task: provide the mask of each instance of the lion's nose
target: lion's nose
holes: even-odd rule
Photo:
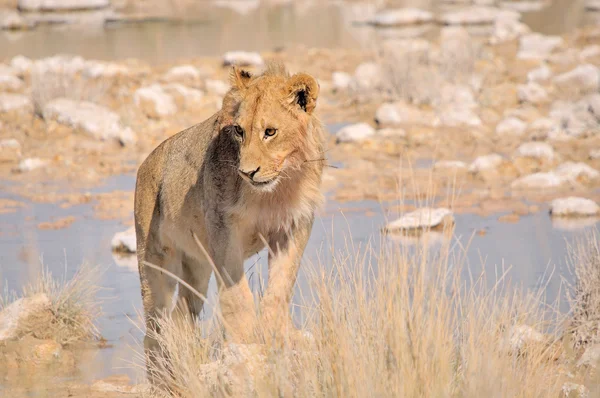
[[[239,169],[240,172],[252,180],[253,180],[253,178],[260,169],[260,166],[253,170],[246,170]]]

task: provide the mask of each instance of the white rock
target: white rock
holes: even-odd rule
[[[18,165],[16,169],[17,172],[27,172],[32,171],[39,168],[45,167],[48,163],[48,162],[49,161],[38,158],[26,158],[21,161]]]
[[[359,142],[374,136],[375,130],[369,125],[365,123],[358,123],[360,124],[355,124],[344,127],[337,132],[336,137],[337,142]]]
[[[600,159],[600,149],[594,149],[596,150],[591,150],[589,154],[589,158],[592,160],[596,160]]]
[[[448,108],[442,109],[439,111],[439,115],[440,125],[447,126],[460,126],[464,125],[469,126],[479,126],[482,124],[481,120],[477,114],[473,109],[469,108],[463,108],[456,106]]]
[[[30,59],[26,57],[21,55],[17,55],[11,59],[10,65],[20,76],[24,76],[26,74],[30,73],[31,69],[33,68],[34,62]]]
[[[600,179],[600,172],[586,164],[581,162],[565,162],[557,167],[555,170],[555,173],[564,178],[571,180],[576,181],[582,178],[590,181]]]
[[[585,366],[589,366],[593,368],[596,368],[600,361],[600,344],[596,344],[587,348],[577,363],[577,367]]]
[[[373,18],[371,22],[373,25],[380,26],[398,26],[418,24],[431,22],[433,19],[433,14],[430,12],[415,8],[400,8],[402,9],[383,10],[377,13]]]
[[[57,98],[47,103],[43,108],[42,113],[45,120],[54,120],[59,123],[67,125],[84,133],[96,139],[104,140],[115,139],[124,144],[130,144],[135,142],[135,135],[131,129],[123,126],[118,115],[108,109],[90,102],[82,101],[76,101],[65,98]]]
[[[351,75],[347,73],[337,71],[339,72],[333,72],[332,77],[332,81],[333,87],[337,90],[344,90],[350,87],[351,84],[353,79]]]
[[[549,97],[547,91],[543,87],[538,84],[533,82],[530,82],[524,85],[518,85],[517,89],[517,93],[519,101],[524,102],[528,102],[534,104],[538,104],[543,103],[548,101]]]
[[[435,209],[431,208],[422,208],[409,213],[390,223],[385,228],[385,232],[398,232],[415,230],[433,228],[441,226],[445,226],[454,224],[454,217],[452,211],[446,208],[439,208]]]
[[[517,56],[520,59],[546,59],[554,50],[563,45],[564,42],[562,38],[558,36],[547,36],[537,33],[533,33],[522,36],[520,39],[519,50]]]
[[[589,389],[583,385],[570,382],[565,382],[561,389],[561,393],[560,398],[589,398]]]
[[[412,124],[430,126],[434,126],[439,124],[439,120],[433,112],[422,110],[415,106],[409,105],[404,102],[401,101],[393,103],[384,103],[376,110],[375,120],[379,125],[388,126],[393,126],[403,124]]]
[[[207,92],[220,96],[223,96],[229,91],[230,87],[228,84],[220,80],[207,79],[205,82],[205,88]]]
[[[554,216],[595,216],[600,215],[600,206],[592,200],[579,197],[568,197],[566,198],[561,198],[553,200],[550,207],[550,213]]]
[[[540,118],[535,120],[528,126],[528,130],[536,137],[542,139],[548,137],[548,132],[556,126],[556,121],[550,118]]]
[[[541,172],[524,176],[512,182],[511,188],[519,190],[522,189],[543,189],[556,188],[561,186],[567,182],[565,179],[552,172]]]
[[[528,142],[520,145],[517,149],[515,155],[519,157],[527,157],[534,158],[542,160],[549,161],[553,160],[555,156],[555,152],[551,145],[543,142]]]
[[[546,340],[543,334],[526,325],[515,325],[510,329],[509,336],[509,342],[512,352],[519,352],[525,348],[526,348],[527,344],[537,343],[541,343]]]
[[[493,31],[489,40],[491,44],[497,44],[502,43],[508,41],[514,40],[522,36],[531,32],[530,28],[525,24],[516,19],[510,18],[499,18],[494,23],[494,27]]]
[[[404,129],[398,128],[384,128],[377,130],[377,135],[382,137],[393,138],[401,138],[406,137],[406,132]]]
[[[552,77],[552,72],[550,68],[546,65],[545,64],[528,72],[527,76],[528,82],[544,82],[548,80]]]
[[[185,109],[192,108],[199,105],[204,95],[200,90],[195,89],[187,87],[181,84],[176,83],[172,83],[164,86],[163,87],[166,92],[173,97],[178,107],[184,108]]]
[[[579,56],[582,61],[586,61],[590,58],[600,56],[600,45],[589,45],[584,48],[579,54]]]
[[[177,108],[173,97],[166,92],[158,83],[138,89],[134,94],[134,101],[139,108],[149,117],[158,119],[167,116],[174,114],[177,110]]]
[[[9,91],[14,92],[22,90],[24,87],[24,83],[21,79],[16,76],[8,74],[0,74],[0,91]]]
[[[19,142],[15,139],[2,139],[0,142],[0,162],[10,162],[17,161],[22,156],[21,150],[21,146]]]
[[[15,94],[4,93],[0,93],[0,113],[16,111],[25,111],[29,112],[33,110],[33,106],[31,101],[29,97],[23,95]]]
[[[172,82],[191,82],[199,80],[202,76],[199,70],[192,65],[186,64],[173,67],[167,71],[163,77],[165,81]]]
[[[434,164],[433,167],[434,170],[447,171],[457,172],[460,171],[467,171],[467,166],[465,162],[459,161],[453,160],[455,161],[439,161]]]
[[[562,134],[576,138],[584,136],[586,134],[596,134],[600,128],[598,116],[600,113],[600,94],[593,94],[587,96],[575,103],[563,101],[556,101],[552,104],[549,117],[555,121],[554,131],[553,134]]]
[[[67,11],[80,10],[106,8],[110,6],[110,0],[18,0],[18,9],[26,11]]]
[[[377,63],[371,62],[366,62],[359,64],[355,71],[352,83],[352,88],[358,91],[378,89],[382,83],[382,71],[381,67]]]
[[[54,56],[44,58],[34,61],[32,71],[42,76],[49,73],[73,75],[81,72],[89,65],[82,57],[62,54],[59,54]]]
[[[131,72],[127,66],[121,65],[113,63],[107,63],[96,61],[86,61],[86,64],[82,70],[82,74],[87,77],[92,78],[109,78],[117,76],[127,76],[131,74]]]
[[[497,154],[488,154],[490,155],[485,155],[477,157],[470,165],[468,170],[472,173],[479,173],[484,171],[488,171],[497,169],[504,161],[504,159],[501,155]]]
[[[582,92],[596,92],[599,90],[600,78],[600,69],[593,65],[589,64],[582,64],[570,71],[556,76],[553,81],[556,86],[563,90]]]
[[[111,246],[113,251],[120,252],[131,253],[135,253],[137,249],[136,242],[136,235],[134,227],[131,227],[125,231],[121,232],[115,234],[111,241]]]
[[[497,124],[495,131],[497,135],[502,136],[522,136],[525,132],[527,128],[527,124],[521,120],[515,117],[508,117]]]
[[[26,19],[19,13],[15,11],[10,10],[2,13],[0,9],[0,30],[25,30],[33,27],[33,24],[29,23],[27,19]]]
[[[255,52],[235,51],[224,53],[223,60],[224,65],[252,66],[262,66],[264,63],[263,59],[260,54]]]
[[[585,7],[587,10],[596,11],[600,10],[600,1],[598,0],[586,0],[585,5]]]
[[[48,297],[45,294],[41,293],[33,296],[20,298],[9,305],[0,312],[0,341],[8,340],[18,338],[23,331],[21,329],[26,324],[50,309],[51,303]]]
[[[455,11],[445,12],[439,19],[441,23],[449,25],[471,25],[491,24],[498,20],[520,20],[520,13],[513,11],[490,7],[473,6],[475,7],[468,7]]]

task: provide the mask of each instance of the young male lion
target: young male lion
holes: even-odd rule
[[[155,316],[170,309],[176,281],[166,274],[146,265],[153,264],[178,276],[205,296],[213,267],[218,271],[220,306],[226,328],[232,339],[247,340],[253,331],[255,312],[252,295],[244,274],[243,264],[245,259],[264,248],[266,242],[270,250],[268,286],[262,300],[260,312],[266,323],[288,319],[290,302],[301,258],[312,228],[314,210],[322,200],[320,186],[324,154],[324,133],[322,125],[313,113],[320,87],[313,77],[302,73],[290,76],[281,65],[270,65],[263,74],[256,76],[234,67],[231,76],[231,88],[224,98],[222,109],[210,118],[167,139],[152,152],[139,168],[135,196],[135,222],[143,302],[148,331],[156,327],[152,321]],[[179,296],[193,315],[199,314],[204,302],[186,288],[180,285]],[[156,342],[147,335],[144,342],[147,350],[155,350]]]

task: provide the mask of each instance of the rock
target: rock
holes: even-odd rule
[[[578,138],[588,134],[597,134],[600,128],[600,124],[598,116],[600,113],[600,94],[593,94],[587,96],[575,103],[563,101],[556,101],[552,104],[549,116],[555,123],[551,136],[561,134],[574,138]]]
[[[386,27],[393,26],[400,26],[427,23],[433,21],[433,14],[430,12],[415,8],[399,8],[401,9],[383,10],[377,13],[373,18],[370,23],[376,26],[382,26]]]
[[[467,164],[461,161],[437,161],[433,166],[433,170],[443,171],[458,172],[467,170]]]
[[[223,96],[229,91],[230,87],[228,84],[220,80],[216,80],[208,79],[205,82],[205,88],[207,92],[220,96]]]
[[[600,159],[600,149],[595,149],[597,150],[591,150],[589,154],[590,161],[591,160],[596,160]]]
[[[583,182],[587,182],[596,180],[600,179],[600,172],[599,172],[588,165],[584,163],[580,162],[565,162],[557,167],[554,172],[558,175],[562,177],[571,181]]]
[[[583,385],[570,382],[567,382],[563,384],[559,398],[589,398],[589,392],[588,388]]]
[[[32,71],[41,76],[48,74],[59,74],[74,75],[83,71],[88,65],[88,64],[82,57],[62,54],[59,54],[54,56],[43,58],[35,61],[32,68]]]
[[[561,186],[566,183],[565,179],[552,172],[541,172],[524,176],[512,182],[511,188],[516,190],[537,189],[544,189],[557,188]]]
[[[333,72],[332,77],[332,82],[334,89],[339,90],[344,90],[348,89],[351,85],[353,80],[352,76],[347,73],[343,72]]]
[[[358,65],[355,71],[353,79],[351,86],[354,90],[359,91],[373,90],[381,87],[382,83],[382,71],[381,67],[377,63],[371,62],[365,62]]]
[[[32,171],[39,168],[45,167],[48,163],[48,162],[49,161],[38,158],[26,158],[21,161],[18,165],[15,171],[18,172],[27,172]]]
[[[108,63],[93,61],[86,61],[86,64],[82,70],[83,76],[91,78],[112,78],[116,76],[127,76],[132,73],[130,69],[126,66],[113,63]]]
[[[17,72],[19,76],[23,76],[30,73],[31,69],[33,68],[34,62],[30,59],[21,55],[17,55],[11,59],[10,66]]]
[[[411,232],[411,231],[450,226],[454,224],[454,217],[452,213],[449,209],[443,208],[431,209],[433,208],[422,208],[404,215],[398,219],[390,223],[384,228],[385,232]]]
[[[547,65],[543,64],[543,65],[539,67],[528,72],[527,77],[528,82],[533,82],[535,83],[548,81],[552,76],[552,71]]]
[[[202,75],[198,69],[192,65],[187,64],[173,67],[167,71],[163,77],[164,80],[168,82],[187,82],[185,83],[195,82],[201,79]]]
[[[110,0],[18,0],[17,4],[19,9],[25,11],[66,11],[85,10],[105,8],[110,7]]]
[[[584,48],[579,54],[579,58],[583,61],[585,62],[586,61],[590,58],[592,58],[600,56],[600,45],[589,45]]]
[[[585,3],[585,9],[588,10],[595,11],[599,11],[600,9],[600,1],[598,0],[587,0]]]
[[[50,310],[51,304],[50,300],[45,294],[41,293],[33,296],[20,298],[3,309],[0,313],[0,341],[14,339],[18,338],[29,329],[30,325],[36,321],[36,319],[43,315]]]
[[[14,92],[22,90],[24,86],[24,82],[16,76],[7,74],[0,74],[0,91],[7,91]]]
[[[404,124],[411,125],[417,125],[434,126],[439,125],[439,120],[433,112],[422,110],[415,106],[409,105],[404,102],[401,101],[393,103],[384,103],[376,110],[375,120],[377,124],[384,126],[392,126]]]
[[[485,171],[497,170],[504,161],[504,159],[501,155],[497,154],[490,154],[477,157],[471,164],[468,169],[469,172],[474,173],[479,173]]]
[[[203,97],[203,93],[199,90],[187,87],[183,85],[177,83],[173,83],[168,85],[163,86],[163,88],[168,94],[172,96],[176,104],[177,108],[184,109],[191,109],[195,107],[200,105]]]
[[[358,123],[360,124],[355,124],[344,127],[336,133],[336,140],[338,143],[345,142],[359,142],[371,137],[375,135],[375,130],[369,125],[365,123]]]
[[[600,362],[600,344],[596,344],[591,346],[586,349],[577,363],[577,366],[580,367],[584,366],[589,367],[596,368]]]
[[[561,198],[553,200],[550,207],[550,214],[554,216],[569,217],[594,216],[600,215],[600,206],[593,201],[589,199],[577,197],[568,197],[566,198]]]
[[[263,66],[264,62],[260,54],[254,52],[236,51],[232,51],[224,54],[223,59],[223,64],[226,66],[230,65],[245,66],[254,66],[258,67]]]
[[[134,94],[134,100],[136,104],[148,117],[157,119],[174,114],[177,110],[177,108],[173,98],[163,89],[163,87],[157,84],[139,88]]]
[[[491,44],[497,44],[505,42],[514,40],[522,36],[531,32],[530,28],[525,24],[516,19],[510,18],[498,18],[494,23],[494,27],[493,31],[489,40]]]
[[[460,10],[447,12],[441,15],[438,22],[448,25],[476,25],[491,24],[498,20],[520,20],[520,15],[518,12],[491,7],[474,6],[472,7],[466,7]]]
[[[65,98],[57,98],[47,103],[44,107],[42,112],[43,116],[46,121],[52,120],[80,131],[96,139],[105,140],[114,139],[118,140],[121,144],[125,145],[134,143],[136,139],[135,134],[131,129],[122,125],[119,116],[108,109],[90,102],[82,101],[76,101]]]
[[[551,161],[555,158],[555,154],[554,150],[551,145],[543,142],[528,142],[520,145],[517,149],[515,155],[518,157],[526,157],[538,159],[544,161]]]
[[[522,136],[525,132],[527,128],[527,124],[521,120],[515,117],[510,117],[505,119],[498,123],[495,130],[497,135],[502,136]]]
[[[439,104],[436,108],[439,115],[440,124],[446,126],[459,126],[463,125],[474,126],[478,126],[482,124],[481,120],[475,111],[477,108],[477,103],[471,90],[468,86],[462,85],[447,84],[442,87]]]
[[[111,393],[131,394],[135,394],[139,392],[139,386],[135,386],[131,385],[131,381],[128,375],[113,375],[109,377],[101,380],[97,380],[92,383],[91,388],[92,391]]]
[[[546,59],[554,50],[563,45],[564,42],[562,38],[558,36],[547,36],[537,33],[532,33],[523,36],[520,38],[519,47],[517,58],[522,59]]]
[[[0,113],[21,111],[32,112],[33,110],[33,105],[29,97],[23,95],[6,93],[0,93]]]
[[[533,345],[545,342],[546,340],[545,336],[541,333],[528,326],[524,325],[514,325],[509,332],[509,342],[510,348],[513,353],[518,353],[523,351],[529,345]]]
[[[0,141],[0,163],[5,162],[14,162],[19,160],[21,156],[21,146],[19,142],[15,139],[4,139]]]
[[[115,234],[111,241],[111,246],[113,251],[121,253],[136,253],[137,248],[136,243],[136,235],[134,227],[131,227],[125,231],[121,232]]]
[[[389,138],[402,138],[406,137],[406,132],[404,129],[398,128],[385,128],[377,130],[377,136],[379,136]]]
[[[544,139],[548,136],[548,132],[556,126],[556,122],[552,119],[548,118],[540,118],[535,120],[529,125],[528,130],[532,135],[532,137],[535,137],[539,139]]]
[[[35,26],[17,12],[10,10],[12,11],[0,12],[0,30],[26,30]]]
[[[528,102],[532,104],[538,104],[548,102],[549,98],[547,91],[543,87],[538,84],[533,82],[530,82],[524,85],[518,85],[517,90],[517,95],[520,102]]]
[[[580,93],[596,92],[599,90],[600,78],[600,69],[593,65],[589,64],[582,64],[570,71],[556,76],[553,81],[556,86],[563,91],[575,92]]]

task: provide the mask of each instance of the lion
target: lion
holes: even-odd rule
[[[315,210],[321,205],[323,198],[320,188],[324,159],[325,138],[323,125],[314,113],[320,88],[314,77],[304,73],[290,75],[281,64],[271,64],[259,76],[235,67],[231,71],[231,88],[224,97],[221,110],[206,120],[166,139],[147,157],[138,170],[135,194],[135,223],[142,294],[147,330],[144,344],[148,353],[157,348],[157,342],[147,334],[149,330],[159,333],[153,320],[158,315],[171,312],[177,280],[147,264],[151,264],[180,278],[205,297],[214,267],[217,274],[220,309],[228,338],[243,341],[250,339],[257,320],[253,297],[244,273],[244,260],[268,246],[268,285],[260,304],[260,316],[267,322],[279,322],[289,316],[289,306],[301,259],[312,229]],[[203,299],[189,289],[179,286],[178,297],[183,309],[196,317],[203,308]]]

